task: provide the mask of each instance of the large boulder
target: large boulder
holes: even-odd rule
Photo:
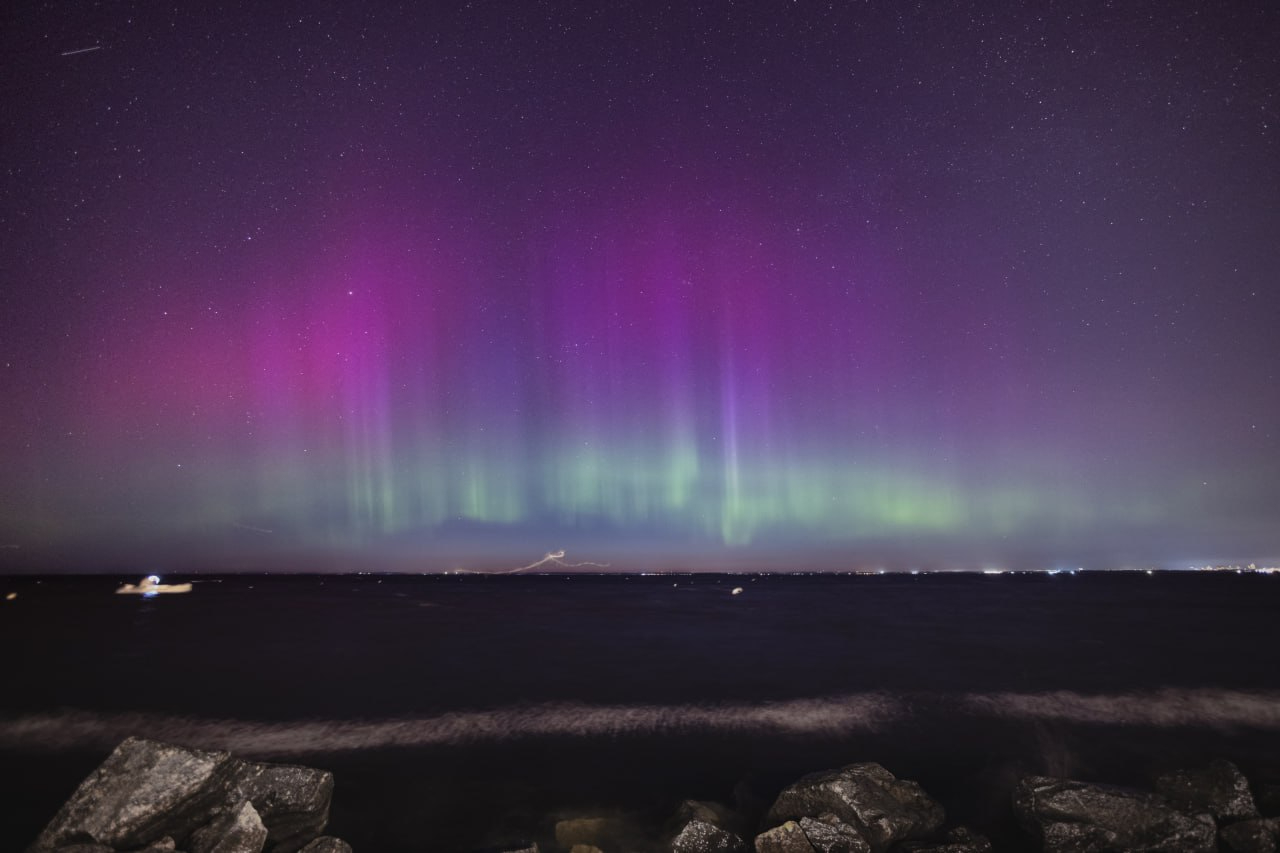
[[[1018,821],[1040,841],[1046,853],[1126,853],[1141,851],[1178,851],[1182,853],[1210,853],[1216,849],[1216,825],[1209,814],[1188,815],[1172,807],[1163,798],[1153,794],[1068,780],[1037,776],[1024,779],[1015,787],[1013,805]]]
[[[225,801],[230,803],[251,802],[266,828],[273,853],[294,853],[320,834],[327,824],[334,783],[332,773],[302,766],[258,763],[232,759],[229,788]]]
[[[1259,816],[1248,781],[1233,763],[1219,760],[1203,768],[1191,770],[1179,770],[1159,776],[1155,784],[1157,792],[1163,795],[1177,808],[1193,813],[1208,812],[1220,821],[1243,820]]]
[[[855,829],[869,843],[873,853],[884,853],[893,843],[914,838],[927,838],[940,828],[945,818],[943,807],[927,795],[917,783],[898,779],[877,763],[858,763],[843,768],[807,775],[781,793],[769,811],[767,820],[777,822],[830,813]]]
[[[672,853],[745,853],[747,848],[743,838],[712,823],[697,819],[691,819],[671,841]]]
[[[75,842],[89,841],[119,849],[139,848],[166,835],[184,839],[194,827],[203,824],[223,802],[232,759],[228,753],[188,749],[132,736],[124,741],[80,785],[28,850],[45,852]]]
[[[331,773],[304,767],[246,762],[223,752],[201,751],[139,738],[125,740],[78,788],[29,849],[30,853],[44,853],[72,843],[92,842],[118,849],[135,850],[167,837],[185,850],[193,831],[229,814],[242,814],[241,804],[249,802],[266,831],[274,853],[294,853],[320,834],[327,822],[333,786]]]
[[[197,830],[193,835],[189,845],[191,853],[261,853],[267,840],[268,832],[251,802],[243,801],[235,807],[224,812],[209,824]]]

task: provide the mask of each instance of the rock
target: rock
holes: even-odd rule
[[[570,853],[603,853],[603,851],[598,847],[586,844],[575,844],[570,849]]]
[[[1015,786],[1013,805],[1018,821],[1040,840],[1046,853],[1097,853],[1119,851],[1177,851],[1184,853],[1215,851],[1216,825],[1209,814],[1189,816],[1173,808],[1161,797],[1148,793],[1046,777],[1027,777]]]
[[[817,818],[801,817],[799,824],[811,846],[819,853],[870,853],[871,847],[868,841],[859,834],[857,830],[841,821],[832,813],[825,813]]]
[[[111,847],[94,843],[74,843],[57,848],[57,853],[115,853],[115,849]]]
[[[246,800],[233,809],[225,812],[213,821],[195,832],[190,841],[190,853],[261,853],[268,837],[268,833],[252,803]]]
[[[681,803],[672,819],[667,824],[667,837],[671,839],[670,848],[678,853],[694,853],[698,851],[744,851],[749,847],[743,837],[746,827],[743,819],[725,805],[712,802],[692,800],[686,800]]]
[[[671,823],[677,829],[682,828],[691,821],[696,820],[736,833],[743,829],[741,817],[724,804],[706,801],[686,800],[679,806]]]
[[[139,738],[128,738],[80,786],[29,849],[37,853],[73,843],[94,842],[120,850],[136,850],[167,836],[170,847],[145,848],[152,853],[175,850],[194,830],[249,801],[268,832],[274,853],[293,853],[320,834],[326,824],[333,787],[332,775],[325,771],[288,765],[261,764],[239,760],[224,752],[201,751]]]
[[[1218,833],[1222,849],[1231,853],[1275,853],[1280,836],[1280,828],[1275,820],[1263,819],[1252,819],[1236,822],[1221,828]]]
[[[1208,812],[1220,821],[1243,820],[1259,816],[1248,781],[1232,762],[1218,760],[1211,763],[1208,767],[1195,770],[1179,770],[1160,776],[1155,783],[1156,791],[1164,796],[1177,808],[1193,813]]]
[[[561,820],[555,824],[555,837],[558,845],[564,848],[584,845],[608,849],[628,846],[627,840],[635,835],[629,824],[619,819],[610,817],[584,817]]]
[[[971,831],[965,827],[958,827],[949,831],[943,840],[932,842],[908,842],[901,846],[901,853],[991,853],[992,845],[986,837]]]
[[[254,763],[232,758],[231,779],[226,799],[228,805],[250,800],[267,830],[273,853],[293,853],[318,836],[327,824],[334,783],[332,774],[326,771],[294,765]]]
[[[125,849],[141,847],[166,835],[184,839],[192,827],[205,822],[222,799],[231,759],[228,753],[193,750],[131,736],[123,742],[80,785],[28,850],[48,852],[68,842],[92,841],[112,848]]]
[[[783,791],[770,809],[767,820],[778,821],[831,813],[856,830],[870,845],[873,853],[884,853],[894,842],[930,836],[940,828],[945,818],[943,807],[927,795],[917,783],[898,779],[877,763],[861,763],[806,776]]]
[[[540,853],[539,845],[534,841],[526,846],[512,849],[506,849],[500,852],[502,853]]]
[[[757,836],[754,843],[756,853],[814,853],[814,849],[799,824],[793,821],[789,821]]]
[[[353,853],[352,847],[343,840],[330,836],[322,836],[314,839],[301,849],[301,853]],[[530,851],[518,851],[518,853],[537,853],[536,844]]]
[[[747,846],[741,837],[707,821],[693,819],[688,822],[672,841],[671,846],[672,853],[745,853]]]

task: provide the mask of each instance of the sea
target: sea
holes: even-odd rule
[[[363,852],[500,850],[528,840],[553,850],[556,820],[609,815],[635,826],[634,850],[658,843],[665,822],[685,798],[722,802],[756,822],[782,787],[809,772],[870,760],[919,783],[946,807],[949,825],[965,824],[991,836],[998,850],[1027,850],[1030,841],[1013,819],[1009,795],[1019,777],[1042,774],[1145,787],[1161,772],[1221,758],[1233,761],[1260,787],[1280,783],[1280,575],[1222,572],[1056,574],[718,575],[326,575],[165,577],[165,582],[195,582],[189,595],[114,595],[125,577],[0,577],[0,644],[5,660],[0,716],[0,850],[19,850],[31,841],[82,779],[125,737],[135,735],[334,771],[336,782],[329,830]]]

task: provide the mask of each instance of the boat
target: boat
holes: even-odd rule
[[[193,587],[191,583],[177,584],[162,584],[158,575],[150,575],[145,577],[137,584],[124,584],[116,590],[116,594],[137,594],[148,596],[165,593],[190,593]]]

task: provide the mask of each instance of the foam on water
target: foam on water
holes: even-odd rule
[[[1028,694],[1004,692],[983,695],[973,694],[963,697],[962,705],[967,713],[1025,720],[1054,720],[1078,724],[1129,725],[1165,728],[1190,726],[1220,728],[1250,728],[1262,730],[1280,730],[1280,692],[1213,689],[1170,689],[1098,695],[1061,691]]]
[[[674,735],[712,732],[758,734],[816,735],[875,729],[904,712],[899,701],[877,693],[835,700],[800,700],[749,705],[617,706],[553,704],[375,721],[306,720],[295,722],[261,722],[140,714],[105,714],[71,711],[27,716],[0,721],[0,746],[5,748],[50,749],[111,745],[132,734],[201,747],[266,754],[291,754],[495,742],[541,736],[608,737],[627,735]]]
[[[1191,727],[1280,731],[1280,692],[1209,689],[1168,689],[1094,696],[1071,692],[969,694],[962,696],[896,696],[880,692],[755,704],[598,706],[578,704],[548,704],[383,720],[302,720],[295,722],[268,722],[125,713],[106,714],[77,711],[30,715],[0,720],[0,748],[30,751],[110,748],[127,736],[137,735],[204,748],[214,748],[264,756],[302,755],[376,749],[506,742],[535,737],[598,737],[718,734],[828,736],[882,731],[929,713],[960,713],[979,718],[1172,728]]]

